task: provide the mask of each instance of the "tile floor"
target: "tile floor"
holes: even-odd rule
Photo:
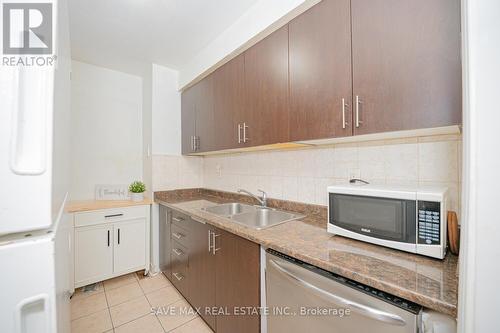
[[[206,324],[192,309],[184,298],[166,278],[162,273],[152,277],[146,277],[140,272],[136,272],[98,283],[96,290],[89,292],[83,292],[81,287],[76,291],[71,300],[71,325],[72,333],[162,333],[166,332],[179,333],[212,333],[211,329]],[[151,310],[157,308],[156,312]]]

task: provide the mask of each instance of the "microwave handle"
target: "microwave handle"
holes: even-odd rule
[[[336,304],[338,304],[347,307],[351,307],[351,310],[367,317],[393,325],[398,326],[405,326],[406,324],[405,320],[398,315],[390,313],[350,300],[344,298],[327,291],[313,284],[308,282],[289,271],[274,260],[270,260],[271,265],[281,273],[302,286],[326,297]]]

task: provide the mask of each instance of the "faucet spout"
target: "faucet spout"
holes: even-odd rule
[[[242,189],[238,189],[237,193],[244,193],[252,197],[258,201],[262,207],[266,208],[267,206],[267,196],[266,192],[262,191],[263,190],[258,190],[258,191],[263,193],[262,197],[259,197],[246,190]]]

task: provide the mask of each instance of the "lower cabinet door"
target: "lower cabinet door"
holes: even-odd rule
[[[139,269],[145,266],[146,262],[146,223],[145,219],[137,219],[135,220],[121,222],[114,224],[114,274],[130,271],[132,269]]]
[[[220,309],[227,309],[228,315],[221,315],[217,316],[216,325],[217,333],[256,333],[260,332],[260,317],[258,312],[254,312],[260,305],[260,249],[259,245],[226,231],[218,229],[215,244],[217,250],[216,255],[216,307]]]
[[[80,286],[96,282],[101,280],[112,274],[113,266],[113,234],[112,226],[108,225],[98,225],[100,226],[83,227],[75,228],[75,285]]]
[[[195,307],[200,309],[200,315],[209,325],[216,332],[216,316],[211,312],[215,306],[216,293],[215,284],[216,271],[215,262],[215,253],[210,245],[213,241],[215,228],[212,228],[207,225],[191,220],[192,227],[189,248],[189,279],[188,283],[189,287],[188,298],[189,302]]]

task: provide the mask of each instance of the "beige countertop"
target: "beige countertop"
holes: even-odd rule
[[[425,307],[456,317],[457,313],[458,257],[448,254],[443,261],[370,244],[330,234],[326,230],[326,218],[320,214],[324,207],[314,205],[309,210],[310,214],[303,219],[280,224],[264,230],[255,230],[206,212],[200,209],[217,203],[242,200],[240,195],[220,195],[226,192],[194,189],[181,191],[155,192],[155,201],[195,217],[215,226],[272,249],[345,277],[419,304]],[[304,212],[305,205],[281,201],[281,210],[284,205],[293,210]],[[279,200],[270,200],[270,207],[275,202]]]
[[[67,204],[66,208],[66,212],[71,213],[89,211],[104,209],[116,208],[132,206],[147,205],[151,205],[153,202],[153,200],[149,198],[144,198],[144,200],[138,202],[130,200],[83,200],[71,201]]]

